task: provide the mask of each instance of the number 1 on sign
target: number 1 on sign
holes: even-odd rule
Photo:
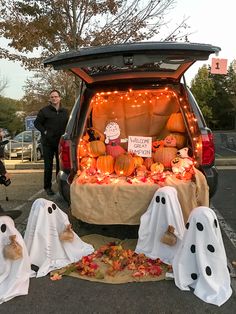
[[[227,74],[227,62],[228,60],[226,59],[212,58],[211,73],[214,74]]]

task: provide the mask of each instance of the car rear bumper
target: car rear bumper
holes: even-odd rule
[[[217,191],[218,181],[218,172],[215,166],[211,166],[213,167],[203,167],[202,170],[206,178],[209,188],[209,193],[211,199]]]

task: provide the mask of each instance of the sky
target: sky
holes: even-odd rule
[[[191,28],[190,32],[194,34],[189,35],[189,40],[192,42],[210,44],[221,47],[221,51],[217,58],[228,59],[228,66],[236,57],[236,41],[233,33],[235,30],[235,0],[176,0],[176,5],[169,15],[168,19],[172,25],[176,25],[177,21],[181,21],[183,17],[188,17],[187,23]],[[25,70],[19,63],[0,59],[0,78],[6,78],[8,82],[8,86],[4,91],[4,96],[15,99],[19,99],[23,97],[24,93],[23,87],[26,79],[32,77],[33,73]],[[195,63],[186,73],[185,77],[188,84],[190,84],[192,78],[196,75],[199,68],[204,64],[211,64],[211,58],[217,56],[211,55],[208,61],[200,62]],[[0,45],[5,45],[5,41],[0,38]]]

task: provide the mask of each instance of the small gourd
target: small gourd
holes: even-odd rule
[[[3,254],[6,259],[14,260],[18,260],[18,259],[22,258],[23,254],[22,251],[22,247],[16,240],[16,235],[11,235],[10,237],[9,235],[10,243],[11,244],[6,245],[3,250]]]
[[[174,233],[175,228],[171,225],[169,225],[166,232],[164,234],[162,238],[161,237],[161,242],[170,246],[174,246],[176,244],[177,240],[177,238]]]
[[[71,242],[74,240],[74,234],[72,229],[72,225],[70,224],[68,224],[65,229],[59,236],[60,241]]]

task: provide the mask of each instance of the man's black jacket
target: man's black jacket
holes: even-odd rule
[[[34,122],[34,126],[41,132],[42,138],[41,140],[43,145],[49,146],[56,147],[58,146],[61,135],[64,134],[66,126],[68,119],[68,110],[62,107],[57,111],[55,107],[50,104],[46,106],[39,111],[36,119]]]

